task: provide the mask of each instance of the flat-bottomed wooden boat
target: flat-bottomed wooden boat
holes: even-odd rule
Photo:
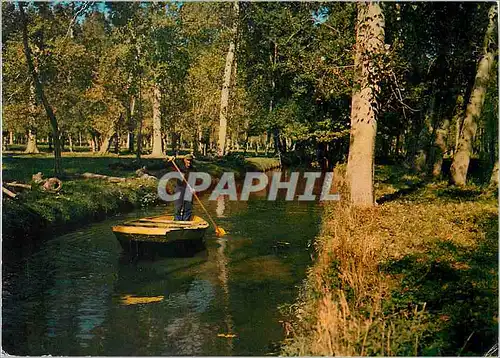
[[[180,241],[184,242],[198,243],[203,242],[204,236],[209,224],[202,218],[198,216],[194,216],[192,221],[175,221],[173,216],[166,215],[164,216],[148,217],[125,222],[121,225],[113,226],[112,230],[124,250],[129,251],[136,251],[141,246],[147,245],[157,247],[162,245]]]

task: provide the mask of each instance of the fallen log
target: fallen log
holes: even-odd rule
[[[17,187],[27,189],[32,189],[31,185],[27,184],[17,183],[18,182],[13,182],[7,183],[7,181],[4,185],[13,187]]]
[[[2,187],[2,191],[3,193],[11,198],[14,198],[18,195],[16,194],[3,186]]]
[[[123,182],[127,180],[127,178],[117,177],[108,176],[99,174],[86,172],[86,173],[81,174],[80,177],[87,179],[98,179],[107,180],[110,182]]]

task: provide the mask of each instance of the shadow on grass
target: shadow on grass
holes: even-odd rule
[[[426,302],[426,310],[430,315],[426,333],[422,339],[420,355],[484,355],[498,340],[498,218],[494,214],[480,221],[480,228],[486,233],[476,249],[466,249],[449,242],[439,242],[428,249],[426,253],[407,256],[399,260],[388,263],[382,270],[391,274],[403,274],[401,290],[393,293],[389,305],[404,308],[414,304],[421,306]]]
[[[399,189],[399,190],[393,193],[384,195],[376,200],[378,204],[382,204],[388,202],[393,201],[407,195],[413,194],[414,193],[425,186],[427,184],[423,181],[420,181],[406,188]]]
[[[483,191],[483,189],[479,187],[463,188],[452,186],[437,190],[437,196],[441,198],[446,199],[457,201],[476,201]]]

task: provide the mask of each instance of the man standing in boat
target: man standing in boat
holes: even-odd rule
[[[190,190],[184,180],[176,180],[176,184],[174,188],[174,194],[180,193],[179,198],[174,201],[174,220],[179,221],[190,221],[192,218],[192,196],[190,200],[184,200],[186,190]],[[179,164],[175,163],[176,157],[168,157],[168,160],[173,162],[175,170],[179,169],[179,170],[187,181],[189,173],[195,171],[193,166],[193,162],[194,156],[191,154],[187,154]],[[177,167],[174,165],[177,164]]]

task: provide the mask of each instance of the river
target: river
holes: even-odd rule
[[[18,355],[131,355],[135,356],[166,355],[270,355],[279,353],[279,343],[284,337],[279,306],[294,301],[311,259],[312,249],[311,244],[319,229],[321,209],[317,202],[284,201],[281,191],[277,201],[267,201],[266,189],[251,196],[247,202],[231,201],[221,198],[217,201],[202,200],[219,224],[229,232],[224,238],[216,238],[211,227],[206,236],[206,249],[190,257],[131,258],[123,252],[110,227],[128,219],[162,214],[172,208],[163,206],[116,216],[97,223],[88,224],[70,232],[45,240],[16,264],[3,266],[3,296],[2,319],[3,348],[5,352]],[[195,204],[195,214],[205,216],[199,206]]]

